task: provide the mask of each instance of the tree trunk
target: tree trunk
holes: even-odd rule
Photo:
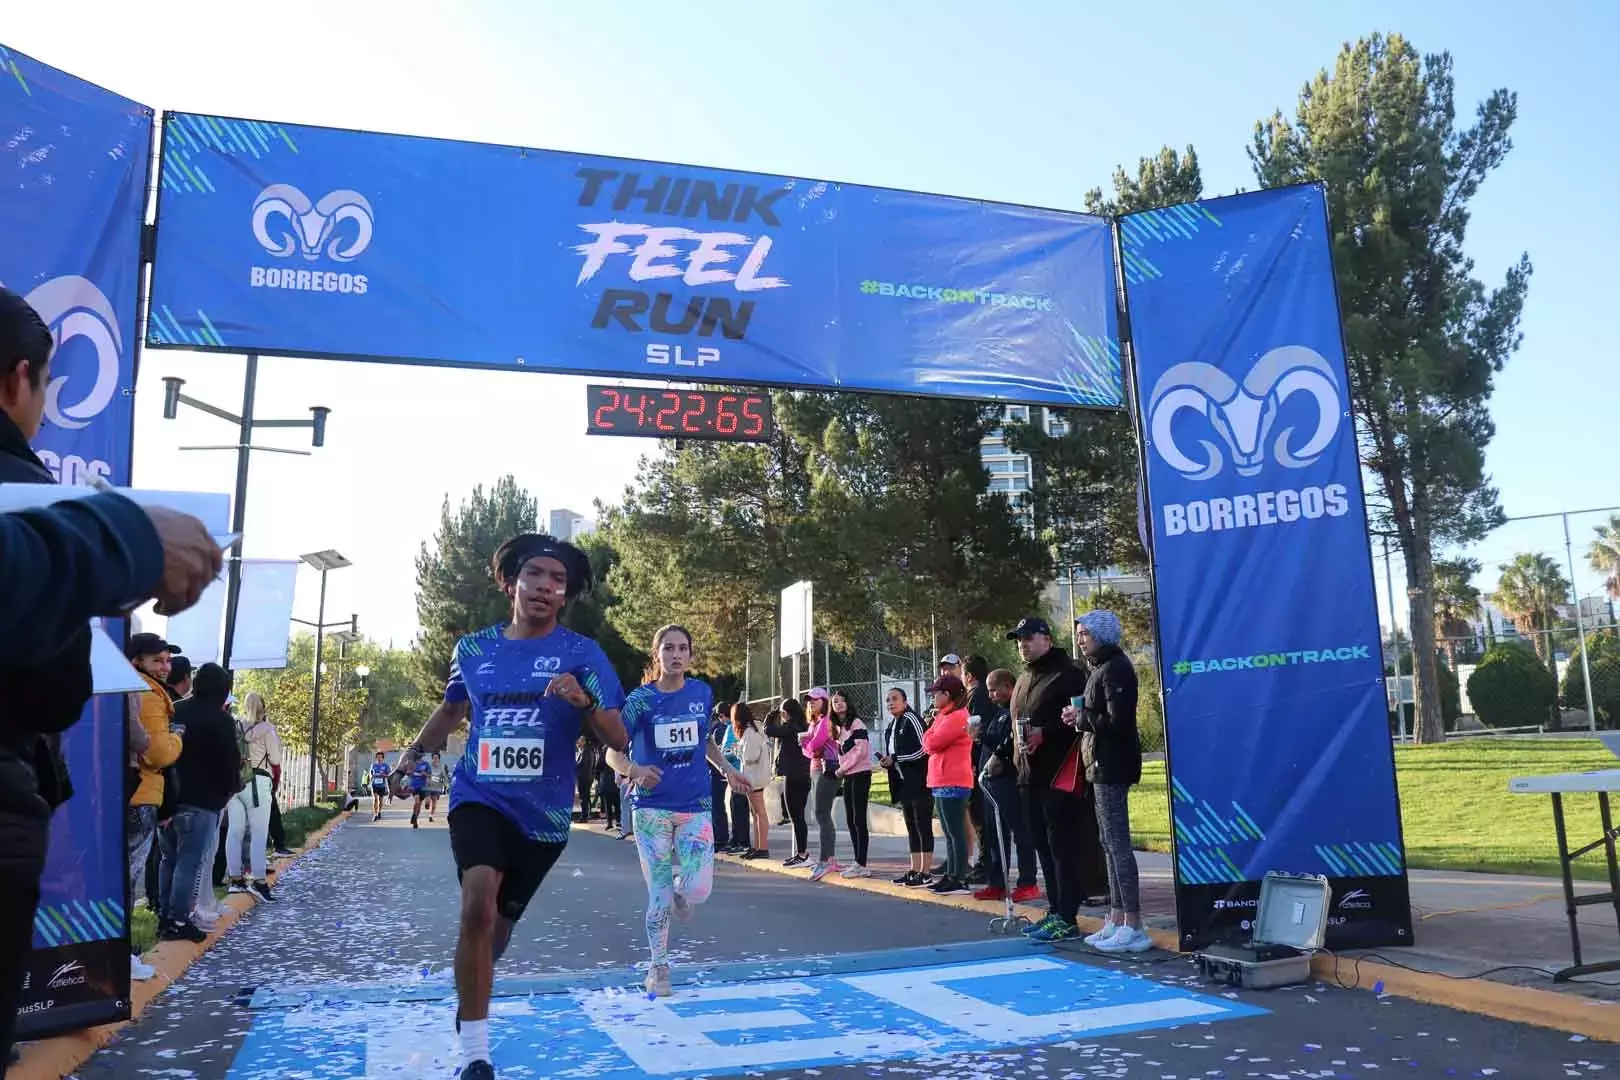
[[[1426,501],[1420,492],[1414,492],[1412,542],[1404,552],[1409,590],[1409,624],[1412,642],[1415,712],[1415,739],[1418,744],[1437,744],[1444,741],[1445,733],[1438,686],[1435,653],[1433,566]]]

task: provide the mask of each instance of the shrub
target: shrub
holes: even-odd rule
[[[1468,680],[1468,694],[1478,718],[1486,727],[1507,727],[1545,724],[1556,702],[1558,690],[1556,679],[1527,647],[1515,644],[1500,644],[1488,650]]]

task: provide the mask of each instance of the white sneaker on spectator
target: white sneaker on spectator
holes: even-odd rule
[[[1105,953],[1141,953],[1153,948],[1153,941],[1143,930],[1122,925],[1114,936],[1097,943],[1093,947]]]
[[[1085,944],[1094,946],[1114,936],[1119,929],[1119,924],[1106,920],[1101,928],[1083,939]]]
[[[131,959],[131,978],[137,981],[144,981],[152,978],[158,973],[154,967],[145,963],[140,956],[132,954]]]
[[[192,923],[206,932],[211,932],[216,929],[219,921],[218,916],[211,912],[199,908],[192,913]]]

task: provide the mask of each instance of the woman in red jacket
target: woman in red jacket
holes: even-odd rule
[[[972,743],[966,706],[967,694],[964,684],[956,675],[941,675],[928,689],[935,709],[935,718],[922,739],[929,757],[927,783],[934,796],[947,846],[945,874],[929,889],[938,894],[966,892],[967,853],[966,808],[973,784]]]

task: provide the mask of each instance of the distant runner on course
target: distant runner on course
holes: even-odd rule
[[[625,751],[629,744],[619,713],[623,700],[621,685],[598,643],[559,625],[565,604],[592,585],[589,560],[577,547],[542,534],[522,534],[501,545],[493,559],[495,578],[511,602],[511,622],[461,637],[455,648],[443,702],[395,767],[395,792],[404,793],[422,755],[441,749],[463,720],[471,720],[467,745],[451,785],[448,825],[461,888],[460,927],[454,962],[464,1080],[493,1080],[495,1074],[489,1045],[488,1018],[494,965],[508,945],[513,927],[563,851],[569,836],[574,795],[573,750],[584,723],[609,748]]]
[[[380,821],[388,791],[388,784],[391,768],[386,762],[384,751],[377,751],[370,767],[370,787],[373,803],[373,821]]]

